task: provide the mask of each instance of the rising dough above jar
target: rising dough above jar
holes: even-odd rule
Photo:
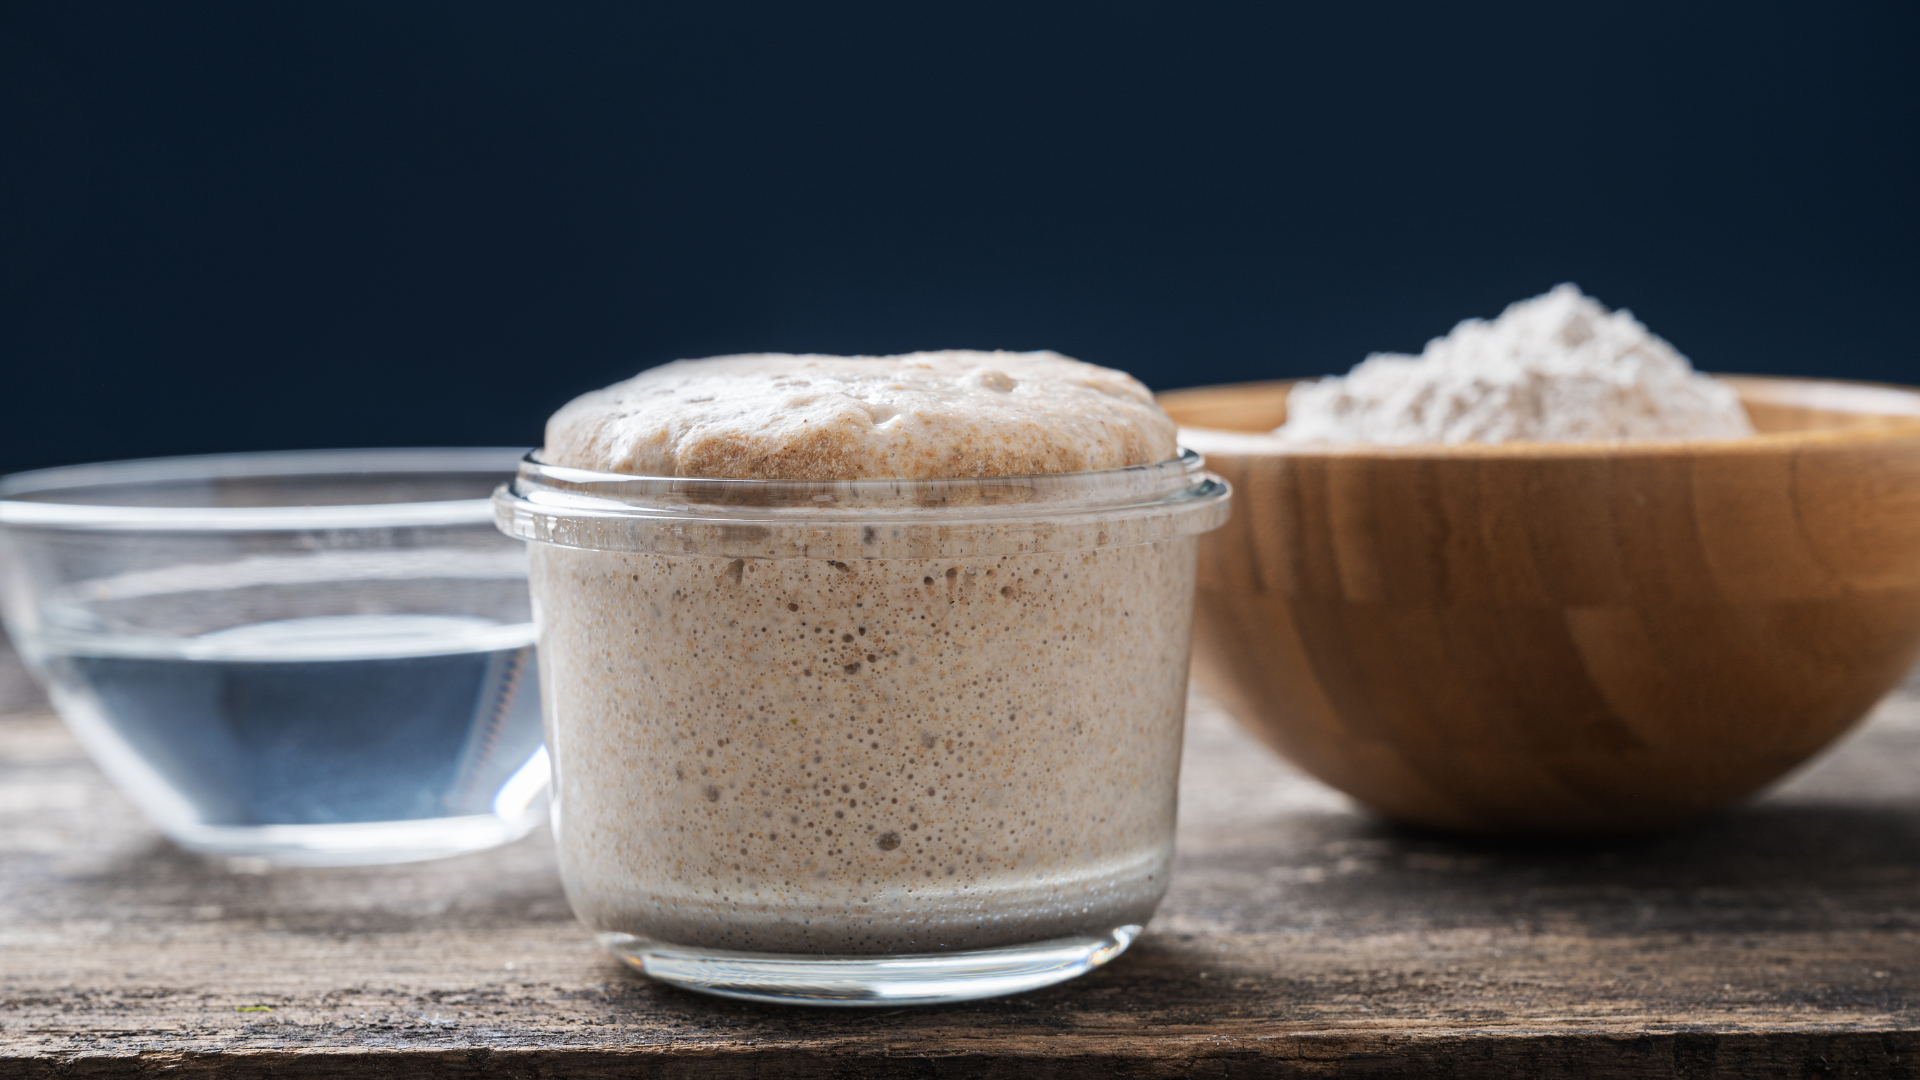
[[[1142,384],[1127,374],[1047,352],[942,351],[883,357],[759,354],[674,362],[575,399],[548,421],[544,456],[549,465],[637,475],[749,479],[838,480],[867,478],[934,479],[1092,471],[1161,462],[1176,456],[1175,428]]]

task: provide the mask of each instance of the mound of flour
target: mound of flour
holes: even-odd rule
[[[1687,359],[1625,311],[1611,312],[1571,284],[1562,284],[1544,295],[1510,305],[1495,321],[1464,320],[1447,336],[1430,341],[1420,357],[1375,353],[1346,375],[1296,385],[1288,397],[1288,421],[1274,433],[1289,441],[1387,444],[1613,441],[1736,438],[1754,433],[1748,417],[1731,388],[1693,370]]]

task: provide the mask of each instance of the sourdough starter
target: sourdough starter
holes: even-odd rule
[[[1169,884],[1197,537],[1113,546],[1099,539],[1062,550],[897,558],[738,558],[733,553],[610,551],[535,542],[531,562],[550,749],[556,765],[556,831],[564,880],[576,911],[593,929],[677,945],[772,953],[865,954],[983,948],[1145,923]],[[658,472],[681,471],[693,444],[720,445],[737,473],[777,471],[785,453],[810,477],[834,459],[850,474],[935,479],[962,464],[990,474],[1053,461],[1140,465],[1172,457],[1172,426],[1131,378],[1048,355],[936,354],[882,361],[806,358],[752,358],[743,398],[778,380],[835,385],[835,433],[787,419],[801,441],[782,443],[773,423],[743,435],[739,418],[710,400],[699,424],[630,383],[562,411],[548,442],[570,448],[566,463],[600,468],[644,459]],[[663,376],[685,397],[728,393],[727,384],[686,363]],[[906,414],[905,431],[863,437],[866,428]],[[1045,383],[1017,407],[995,412],[996,399]],[[869,411],[861,386],[893,397]],[[991,451],[970,457],[955,431]]]

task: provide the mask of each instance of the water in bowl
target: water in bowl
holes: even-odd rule
[[[400,861],[486,848],[525,833],[543,812],[548,765],[541,737],[533,625],[464,614],[335,614],[260,621],[179,638],[95,630],[47,633],[29,644],[47,674],[54,701],[96,758],[163,829],[186,846],[297,863]]]

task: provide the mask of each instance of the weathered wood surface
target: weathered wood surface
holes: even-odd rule
[[[1681,832],[1649,839],[1570,844],[1470,842],[1388,827],[1275,759],[1198,701],[1187,746],[1178,877],[1160,916],[1128,956],[1084,979],[1013,999],[943,1008],[835,1012],[731,1003],[657,986],[617,966],[571,920],[543,836],[491,853],[406,868],[278,871],[201,859],[170,847],[97,775],[59,724],[42,712],[0,718],[0,1076],[874,1076],[1604,1075],[1662,1077],[1920,1075],[1920,697],[1895,698],[1842,747],[1755,804]]]

